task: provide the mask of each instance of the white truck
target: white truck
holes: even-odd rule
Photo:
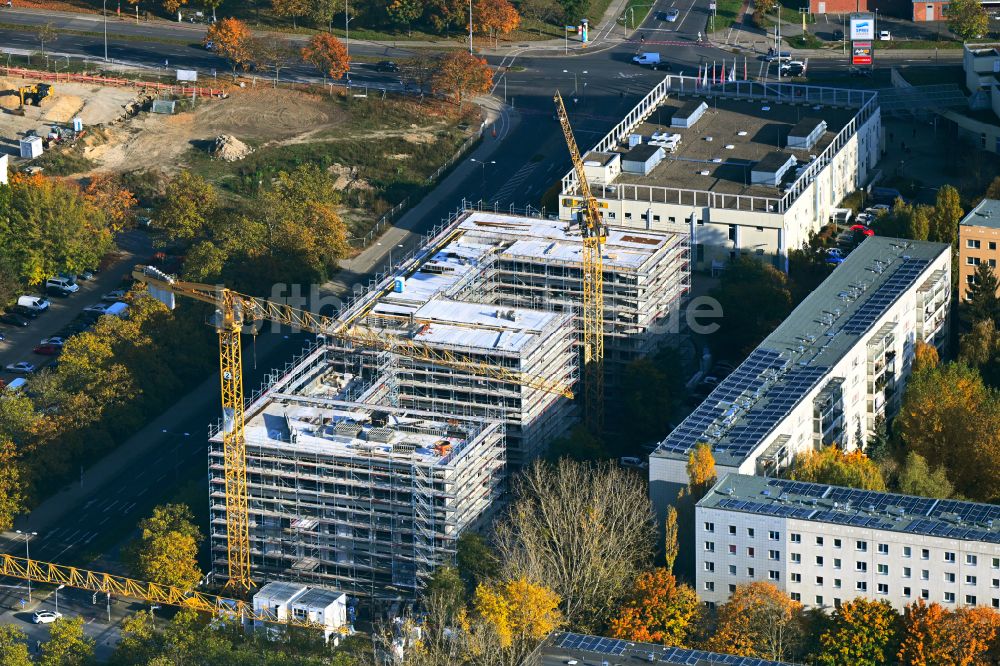
[[[633,57],[633,62],[639,65],[651,67],[653,70],[658,69],[661,64],[661,58],[659,53],[653,52],[644,52]]]

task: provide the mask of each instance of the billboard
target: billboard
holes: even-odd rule
[[[194,70],[185,70],[179,69],[176,70],[177,76],[177,81],[184,81],[197,82],[197,72]]]
[[[855,14],[850,16],[850,38],[852,41],[863,40],[874,40],[875,36],[875,24],[874,17],[870,14]]]
[[[867,41],[865,42],[854,42],[852,46],[852,65],[872,65],[872,42]]]

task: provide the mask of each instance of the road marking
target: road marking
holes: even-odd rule
[[[84,541],[84,544],[89,544],[95,537],[96,539],[97,533],[95,532]]]
[[[106,516],[103,520],[100,521],[99,525],[102,525],[112,518],[110,516]]]
[[[133,502],[124,506],[121,510],[122,513],[127,513],[131,511],[136,505],[137,504]]]
[[[63,542],[68,542],[72,543],[75,536],[81,532],[81,530],[77,529],[79,530],[75,530],[72,534],[68,535],[61,540]]]
[[[107,505],[103,510],[103,512],[106,512],[113,508],[114,506],[118,504],[118,500],[114,500],[111,504]]]
[[[167,474],[163,474],[156,479],[156,481],[160,481],[164,480],[167,476]]]
[[[137,493],[136,497],[140,497],[149,489],[144,487],[139,493]]]

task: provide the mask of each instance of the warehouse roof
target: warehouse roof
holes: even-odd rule
[[[725,378],[699,406],[670,433],[652,455],[686,458],[692,447],[699,442],[711,443],[717,463],[736,467],[756,450],[804,397],[812,391],[900,297],[924,274],[933,260],[950,250],[946,244],[873,237],[866,240],[766,338],[731,375]],[[943,275],[931,275],[930,279],[945,279]]]
[[[835,486],[739,474],[729,474],[719,481],[709,493],[697,503],[699,507],[715,508],[764,515],[928,536],[1000,544],[1000,506],[966,501],[937,499],[864,490]]]

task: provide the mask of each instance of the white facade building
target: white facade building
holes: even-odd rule
[[[724,603],[737,585],[758,581],[771,582],[808,607],[831,608],[857,597],[888,601],[898,610],[920,598],[952,609],[963,606],[987,606],[1000,609],[1000,506],[953,500],[940,500],[730,473],[720,481],[696,506],[696,577],[698,594],[709,604]]]
[[[590,183],[607,224],[643,229],[690,233],[695,268],[717,265],[743,253],[767,258],[783,269],[788,251],[800,247],[829,220],[833,210],[847,195],[868,183],[879,157],[882,143],[881,117],[877,93],[870,91],[827,88],[774,82],[764,85],[746,80],[702,87],[691,77],[667,76],[626,117],[588,153],[595,164],[586,173],[599,177]],[[645,144],[660,145],[663,134],[679,134],[667,156],[647,173],[614,172],[598,165],[609,164],[609,155],[627,153],[639,136]],[[777,151],[797,162],[776,183],[756,184],[749,178],[752,167]],[[559,217],[571,220],[582,206],[576,174],[572,170],[562,180]],[[809,147],[788,138],[793,129],[808,117],[824,127],[810,138]],[[686,117],[687,109],[703,101],[709,106],[700,116]],[[683,124],[674,122],[678,115],[685,116]]]
[[[795,454],[835,443],[848,450],[857,448],[856,433],[860,430],[865,437],[874,430],[876,417],[895,415],[911,366],[915,344],[922,341],[942,348],[947,339],[950,288],[951,250],[944,244],[874,237],[865,241],[756,348],[650,455],[650,495],[660,519],[687,481],[686,466],[689,452],[698,443],[711,443],[719,475],[731,473],[772,475],[789,463]]]
[[[348,623],[347,596],[342,592],[324,587],[312,587],[296,583],[272,582],[263,586],[253,597],[253,608],[256,613],[272,617],[277,621],[295,620],[314,623],[323,627],[324,638],[328,640],[333,634],[346,629]],[[256,621],[255,628],[263,627],[265,623]]]

